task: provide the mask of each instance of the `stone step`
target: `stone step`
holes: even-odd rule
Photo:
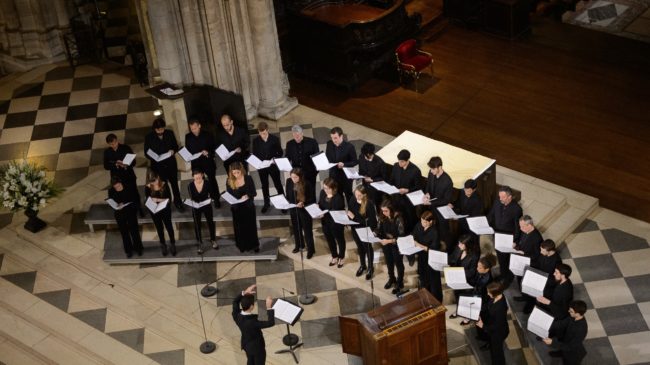
[[[37,353],[31,348],[17,341],[12,337],[0,329],[0,362],[7,364],[24,364],[43,365],[51,363],[47,358]]]

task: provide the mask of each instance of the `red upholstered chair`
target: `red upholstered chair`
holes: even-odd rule
[[[402,74],[411,75],[415,81],[415,90],[418,91],[417,86],[417,81],[420,75],[421,71],[430,66],[431,76],[433,76],[433,62],[432,55],[429,53],[421,50],[417,48],[416,41],[415,39],[409,39],[400,44],[396,50],[397,69],[400,79],[400,85],[402,82]]]

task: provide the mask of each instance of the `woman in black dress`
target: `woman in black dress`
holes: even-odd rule
[[[468,233],[460,236],[457,246],[448,258],[448,262],[451,267],[463,267],[465,273],[466,281],[468,281],[475,276],[478,261],[480,256],[480,248]],[[460,295],[464,294],[463,291],[453,290],[457,301],[459,296]],[[456,318],[456,314],[451,314],[450,318]]]
[[[296,253],[307,246],[307,259],[311,259],[315,253],[314,242],[312,228],[312,218],[305,209],[306,206],[315,203],[314,189],[308,181],[304,177],[301,168],[293,168],[290,173],[290,177],[286,182],[286,197],[289,203],[296,204],[298,207],[290,209],[290,216],[294,234],[295,246],[293,253]]]
[[[440,243],[437,231],[434,222],[434,214],[428,210],[423,212],[420,218],[420,222],[415,225],[412,235],[416,245],[424,250],[417,254],[418,262],[418,273],[420,280],[421,287],[427,289],[438,301],[442,303],[443,297],[440,272],[433,269],[428,263],[428,254],[429,250],[440,251]]]
[[[359,224],[352,227],[352,236],[357,246],[360,265],[356,273],[357,277],[361,276],[367,268],[366,280],[370,280],[374,272],[374,251],[371,243],[361,241],[356,231],[357,228],[366,228],[374,232],[377,227],[377,219],[376,208],[369,196],[365,186],[361,185],[355,188],[353,198],[349,200],[347,216]]]
[[[343,268],[346,248],[346,243],[344,235],[344,226],[335,222],[329,214],[325,214],[321,219],[322,228],[328,244],[331,254],[331,259],[329,266],[337,265],[338,268]],[[336,182],[333,178],[329,177],[323,181],[323,188],[320,193],[318,204],[320,209],[329,211],[336,210],[345,210],[345,205],[344,199],[341,194],[337,194],[338,187]]]
[[[150,210],[151,216],[159,237],[159,241],[161,246],[162,255],[166,257],[168,253],[164,233],[166,227],[170,242],[170,250],[173,256],[176,256],[176,252],[174,232],[171,217],[171,205],[169,202],[171,198],[171,192],[166,182],[162,181],[159,175],[151,169],[148,174],[148,182],[145,186],[145,199],[150,199],[157,204],[164,202],[166,200],[168,201],[167,206],[163,209],[155,213]]]
[[[503,285],[497,282],[492,282],[487,287],[487,291],[489,298],[486,312],[480,318],[476,325],[481,329],[480,336],[486,339],[488,343],[480,348],[485,349],[489,348],[490,352],[492,365],[505,365],[504,347],[504,343],[509,334],[509,329],[507,321],[507,313],[508,307],[505,299],[503,296]]]
[[[193,208],[193,215],[195,226],[195,230],[196,238],[199,243],[199,253],[202,253],[201,213],[203,214],[207,222],[212,248],[219,249],[216,240],[216,230],[214,221],[212,208],[209,203],[199,208]],[[209,181],[206,180],[203,172],[199,170],[193,170],[192,173],[193,180],[189,185],[190,199],[195,203],[200,203],[208,199],[216,200],[220,198],[211,195],[211,187]]]
[[[108,192],[108,198],[114,200],[121,209],[114,210],[114,216],[121,234],[123,242],[124,250],[128,258],[132,258],[134,249],[139,256],[143,255],[143,247],[139,231],[137,214],[139,202],[139,196],[136,188],[131,188],[125,187],[122,181],[118,176],[114,176],[111,180],[111,187]]]
[[[390,200],[385,200],[382,204],[381,209],[381,213],[379,217],[379,224],[377,230],[377,235],[381,240],[382,249],[385,257],[388,271],[389,279],[383,288],[388,289],[394,286],[392,294],[400,294],[403,288],[404,266],[402,255],[399,251],[397,244],[397,238],[405,236],[405,224],[400,213],[395,210]],[[397,267],[397,279],[395,276],[395,267]]]
[[[259,242],[257,230],[256,211],[254,203],[254,198],[256,195],[256,189],[252,177],[248,175],[241,162],[236,161],[230,164],[227,185],[227,191],[237,199],[245,198],[245,201],[237,204],[231,205],[231,209],[233,220],[233,225],[236,245],[241,252],[252,250],[259,252]]]

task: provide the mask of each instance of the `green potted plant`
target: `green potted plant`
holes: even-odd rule
[[[35,233],[45,227],[46,223],[37,217],[39,209],[45,206],[48,200],[56,196],[62,191],[46,178],[45,168],[36,164],[22,160],[20,161],[13,161],[0,167],[0,197],[3,207],[7,208],[14,212],[23,210],[28,219],[24,226],[25,229]]]

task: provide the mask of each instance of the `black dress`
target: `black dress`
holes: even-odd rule
[[[449,265],[453,267],[463,267],[465,273],[467,283],[475,276],[478,262],[479,256],[468,253],[462,258],[462,252],[457,245],[453,252],[448,259]],[[465,295],[466,292],[457,290],[453,290],[457,300],[460,295]]]
[[[361,207],[355,198],[351,198],[348,203],[348,210],[354,214],[354,218],[352,220],[360,224],[352,226],[352,236],[357,246],[360,265],[364,269],[368,267],[372,268],[374,260],[374,252],[371,243],[361,241],[356,231],[357,228],[367,228],[374,232],[377,227],[377,219],[375,206],[371,200],[367,201],[365,214],[361,214],[360,209]]]
[[[216,241],[216,230],[213,218],[213,212],[211,204],[209,204],[197,209],[193,209],[193,214],[195,226],[197,227],[196,232],[196,239],[200,242],[202,242],[201,222],[201,214],[204,214],[208,226],[210,238],[212,241]],[[209,198],[214,198],[211,194],[211,186],[209,181],[204,181],[202,191],[198,192],[194,183],[194,181],[189,183],[190,199],[196,203],[199,203]]]
[[[236,245],[241,252],[252,250],[259,250],[260,245],[257,232],[257,228],[256,211],[254,203],[254,198],[256,195],[256,190],[253,179],[250,175],[244,175],[244,185],[234,189],[229,185],[227,185],[227,191],[236,198],[238,199],[247,194],[248,199],[242,203],[231,205],[231,209],[233,220],[233,225],[235,236]]]
[[[443,297],[440,272],[433,269],[428,263],[428,250],[440,251],[440,243],[436,229],[433,225],[432,225],[425,230],[420,221],[416,225],[412,233],[414,240],[419,243],[428,247],[428,249],[417,254],[418,260],[418,273],[422,287],[430,291],[432,295],[442,303]]]
[[[342,259],[345,257],[346,245],[344,234],[344,226],[335,222],[329,214],[325,214],[321,220],[324,235],[325,235],[332,258],[337,258]],[[318,203],[319,209],[328,211],[337,210],[344,210],[345,206],[342,195],[334,194],[332,198],[328,198],[325,192],[321,191]]]
[[[404,269],[403,256],[399,251],[397,242],[384,245],[381,246],[386,260],[389,281],[397,282],[396,283],[398,289],[403,288]],[[382,239],[396,239],[405,235],[404,221],[400,215],[395,215],[394,219],[381,219],[378,226],[377,232],[377,236]],[[397,279],[395,276],[395,267],[397,267]]]
[[[497,302],[492,299],[488,300],[487,312],[487,317],[482,319],[484,324],[483,329],[484,333],[487,335],[490,346],[491,361],[492,365],[505,365],[504,342],[509,334],[509,329],[507,321],[507,311],[508,309],[505,297],[502,296]]]
[[[304,207],[305,207],[316,202],[313,193],[314,190],[309,181],[305,179],[304,182],[304,192],[305,198],[302,202],[305,206],[302,208],[294,208],[290,209],[290,214],[294,236],[295,244],[295,250],[300,249],[306,246],[308,254],[310,257],[315,253],[315,249],[312,228],[313,224],[311,216],[309,214]],[[300,202],[297,198],[296,190],[294,190],[294,184],[290,177],[286,182],[286,197],[289,203],[296,204]]]

